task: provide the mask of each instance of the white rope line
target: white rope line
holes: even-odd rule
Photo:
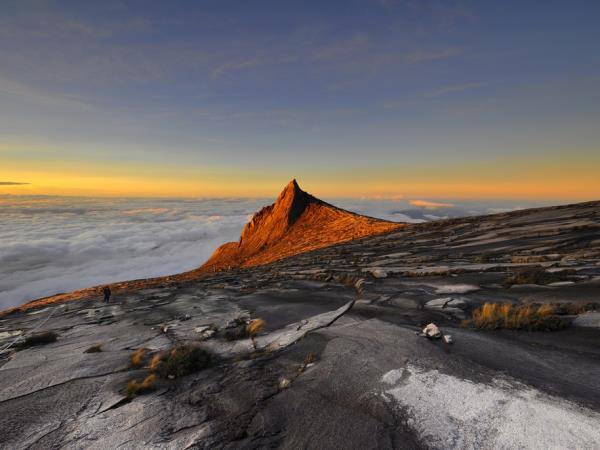
[[[55,311],[59,309],[61,307],[59,306],[55,307],[54,307],[49,315],[35,327],[27,332],[27,333],[19,335],[11,342],[6,345],[1,349],[0,350],[0,354],[5,352],[9,349],[16,343],[20,340],[25,338],[26,336],[31,334],[41,327],[43,325],[51,318]]]

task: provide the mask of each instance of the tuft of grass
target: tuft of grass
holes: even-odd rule
[[[313,352],[309,352],[305,357],[301,365],[298,367],[297,372],[297,376],[298,376],[304,372],[310,364],[312,364],[316,361],[317,357],[315,353]]]
[[[201,370],[209,366],[212,362],[212,355],[206,351],[198,347],[191,345],[180,345],[166,352],[155,355],[152,359],[150,366],[150,370],[155,374],[161,378],[178,378]]]
[[[480,263],[488,263],[492,261],[493,261],[494,256],[492,253],[484,252],[474,257],[474,261]]]
[[[311,352],[307,354],[305,358],[304,357],[303,365],[306,366],[315,362],[316,360],[316,354],[313,352]]]
[[[156,380],[157,378],[155,374],[149,374],[141,381],[134,379],[130,380],[127,385],[127,393],[128,397],[133,397],[145,393],[150,392],[155,389]]]
[[[132,368],[136,368],[140,366],[143,362],[145,358],[147,353],[147,349],[145,348],[139,348],[132,353],[130,360],[130,364]]]
[[[600,303],[591,302],[585,303],[563,302],[565,303],[559,303],[555,305],[558,314],[565,315],[576,315],[584,313],[589,311],[593,311],[600,310]]]
[[[246,338],[253,338],[257,336],[259,332],[263,329],[266,323],[263,319],[257,318],[247,323],[242,319],[238,319],[234,321],[232,326],[224,330],[223,336],[226,340],[231,341],[238,340]]]
[[[574,270],[566,270],[559,272],[549,272],[543,269],[536,268],[534,269],[526,269],[515,272],[506,278],[504,282],[504,285],[507,289],[513,285],[531,284],[546,285],[555,282],[567,280],[569,275],[573,274]]]
[[[264,327],[266,323],[263,319],[258,318],[250,321],[250,322],[246,327],[246,333],[249,337],[254,338]]]
[[[235,327],[234,327],[224,330],[223,334],[224,338],[228,341],[232,341],[242,339],[247,337],[246,326],[244,325],[240,325]]]
[[[532,305],[514,305],[506,303],[502,304],[496,303],[485,303],[483,306],[473,311],[471,318],[463,321],[462,326],[489,330],[500,329],[524,330],[533,331],[554,331],[566,328],[570,324],[567,320],[558,316],[556,307],[552,304]]]
[[[57,333],[53,331],[48,331],[39,333],[28,336],[25,340],[15,345],[16,349],[23,349],[35,346],[56,342],[58,337]]]
[[[161,363],[163,358],[163,354],[161,353],[157,353],[159,354],[155,354],[151,360],[149,367],[150,370],[152,371],[156,370]]]
[[[84,353],[95,353],[102,352],[102,346],[101,344],[97,344],[88,348]]]

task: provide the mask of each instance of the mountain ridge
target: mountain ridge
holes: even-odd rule
[[[294,178],[286,185],[273,204],[264,207],[256,213],[244,227],[238,241],[226,243],[217,248],[209,260],[193,273],[226,270],[238,267],[248,267],[269,263],[285,257],[335,244],[376,234],[387,232],[402,227],[402,223],[391,222],[357,214],[337,207],[321,200],[302,190]]]

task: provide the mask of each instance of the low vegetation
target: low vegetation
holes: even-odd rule
[[[532,305],[515,305],[507,303],[485,303],[483,306],[473,311],[471,318],[463,321],[462,326],[489,330],[502,329],[523,330],[534,331],[553,331],[565,328],[570,324],[569,320],[559,315],[559,311],[556,306],[552,304]]]
[[[133,352],[130,358],[130,366],[133,368],[137,368],[141,366],[145,359],[147,354],[147,349],[143,348],[139,348]]]
[[[537,268],[533,269],[526,269],[517,271],[506,278],[503,285],[508,288],[514,285],[532,284],[543,285],[549,284],[555,282],[564,281],[568,279],[569,275],[571,275],[575,272],[571,270],[565,270],[558,272],[549,272],[543,269]]]
[[[206,351],[193,345],[180,345],[167,352],[157,354],[152,359],[149,368],[150,371],[161,378],[178,378],[201,370],[209,366],[212,362],[212,355]]]
[[[556,313],[562,315],[576,315],[584,313],[589,311],[593,311],[600,310],[600,303],[591,302],[583,303],[564,302],[555,304]]]
[[[14,346],[18,349],[23,349],[35,346],[56,342],[58,338],[58,334],[53,331],[48,331],[40,333],[34,334],[29,336]]]
[[[102,352],[102,346],[101,344],[97,344],[90,347],[86,350],[85,351],[84,353],[95,353]]]
[[[299,375],[305,371],[308,367],[316,362],[317,358],[316,354],[312,352],[309,352],[305,357],[302,363],[298,368],[297,370],[297,374]]]
[[[246,332],[249,337],[253,338],[257,336],[259,332],[263,329],[266,324],[266,323],[263,319],[257,318],[259,319],[254,319],[250,321],[246,327]]]
[[[133,379],[128,382],[127,387],[127,393],[128,397],[131,397],[153,391],[156,386],[156,378],[157,378],[155,374],[150,374],[142,380]]]
[[[264,327],[266,323],[263,319],[257,318],[248,322],[243,318],[238,318],[227,328],[223,331],[223,336],[226,340],[231,341],[249,338],[254,339]]]
[[[173,348],[168,351],[157,353],[151,358],[149,364],[145,369],[147,373],[146,377],[142,379],[133,379],[128,382],[127,387],[127,395],[130,397],[150,392],[156,389],[161,379],[173,379],[182,377],[201,370],[210,366],[213,361],[213,356],[208,352],[194,345],[188,344],[183,344]],[[144,361],[147,361],[148,352],[145,348],[140,348],[133,353],[131,357],[131,367],[136,368],[140,367]]]

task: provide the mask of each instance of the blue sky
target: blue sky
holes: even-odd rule
[[[331,195],[360,192],[352,186],[359,179],[370,196],[383,193],[420,195],[393,180],[441,180],[442,186],[421,195],[441,197],[447,180],[447,197],[461,194],[457,184],[472,176],[473,189],[494,192],[493,183],[513,178],[539,197],[543,181],[561,174],[557,183],[577,198],[600,194],[600,182],[594,183],[593,171],[599,169],[600,77],[600,6],[599,2],[457,1],[166,1],[4,1],[0,7],[0,153],[5,169],[0,168],[1,181],[32,183],[28,193],[61,193],[60,182],[75,172],[90,174],[90,193],[99,194],[96,169],[108,176],[130,176],[148,183],[148,194],[157,194],[150,181],[204,178],[207,182],[194,191],[192,183],[180,186],[182,194],[218,193],[223,185],[238,184],[228,194],[242,195],[253,184],[252,194],[268,194],[294,176]],[[2,192],[19,193],[19,187],[3,185]],[[535,189],[523,181],[533,179],[540,184]]]

